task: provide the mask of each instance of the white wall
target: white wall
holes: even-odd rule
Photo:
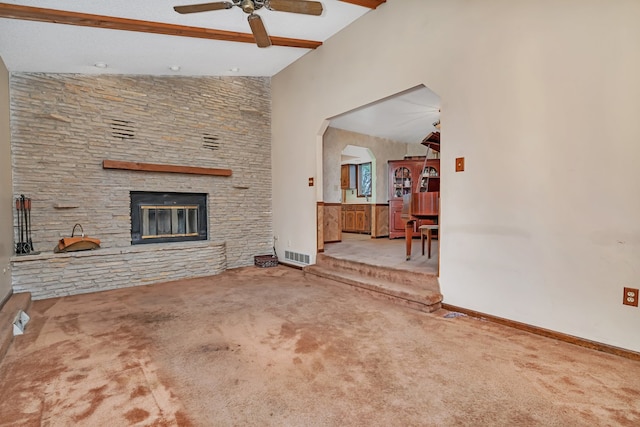
[[[307,185],[307,178],[316,174],[318,134],[325,119],[422,83],[442,98],[442,229],[440,282],[445,302],[640,352],[640,309],[621,305],[623,286],[640,287],[640,179],[636,166],[640,161],[640,40],[640,1],[548,0],[517,2],[509,0],[390,0],[272,78],[274,229],[281,242],[301,252],[315,253],[315,190]],[[466,172],[454,173],[454,158],[462,156],[466,158]]]
[[[324,134],[323,143],[323,201],[330,203],[346,202],[347,200],[342,200],[342,191],[340,187],[340,161],[342,151],[349,145],[366,148],[375,158],[375,175],[372,181],[374,193],[370,203],[388,203],[388,174],[387,161],[401,159],[406,155],[409,144],[389,140],[335,128],[329,127]],[[350,195],[351,191],[347,190],[346,195],[347,199],[354,203],[364,203],[365,199]],[[423,156],[426,152],[426,148],[420,144]]]
[[[11,293],[11,275],[9,269],[10,264],[9,261],[14,252],[13,247],[13,206],[10,139],[9,74],[4,63],[0,57],[0,303]]]

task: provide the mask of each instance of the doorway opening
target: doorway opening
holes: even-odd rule
[[[419,221],[414,222],[415,231],[411,239],[411,259],[406,259],[405,219],[402,218],[402,197],[395,199],[396,190],[392,174],[393,162],[411,161],[417,165],[407,178],[402,180],[403,185],[408,183],[409,194],[415,185],[415,192],[439,189],[440,183],[439,152],[429,148],[423,142],[430,134],[439,133],[440,111],[440,98],[423,84],[328,119],[328,126],[322,136],[322,194],[318,228],[322,230],[318,244],[319,250],[329,255],[333,252],[347,252],[353,260],[368,263],[380,263],[380,259],[384,258],[397,267],[409,269],[415,268],[438,272],[440,235],[434,236],[431,259],[421,255]],[[368,161],[363,152],[371,158],[371,194],[362,191],[358,178],[358,173]],[[359,223],[351,205],[364,205],[364,212],[358,215]],[[421,186],[424,177],[429,180],[427,187]],[[350,249],[343,251],[339,249],[348,245]],[[365,174],[369,171],[368,166],[364,166]],[[439,215],[434,219],[439,222]],[[402,232],[398,234],[399,226]]]

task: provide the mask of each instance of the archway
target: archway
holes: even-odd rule
[[[440,98],[423,84],[389,97],[327,119],[328,125],[323,133],[321,146],[322,158],[321,170],[323,215],[319,215],[319,228],[323,228],[323,241],[319,243],[319,251],[324,251],[324,243],[342,242],[343,238],[342,232],[345,224],[344,205],[359,204],[370,204],[371,236],[373,240],[388,240],[390,219],[389,204],[390,195],[388,162],[408,158],[423,159],[427,153],[426,147],[420,144],[429,133],[440,130],[434,127],[440,116]],[[369,154],[372,159],[372,191],[370,197],[358,197],[358,187],[344,189],[341,180],[342,164],[352,164],[352,172],[357,165],[362,163],[361,154],[353,154],[354,147]],[[404,252],[399,248],[398,259],[403,258]],[[432,153],[432,157],[439,157],[439,153]]]

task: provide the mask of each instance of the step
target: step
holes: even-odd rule
[[[0,308],[0,362],[8,350],[13,340],[13,323],[16,317],[21,310],[27,312],[31,304],[31,293],[14,293],[9,298]]]
[[[416,310],[427,312],[438,310],[441,306],[442,297],[440,293],[437,278],[434,274],[416,272],[372,265],[361,262],[335,258],[322,254],[318,254],[316,264],[304,267],[303,270],[305,274],[310,274],[349,285],[355,289]]]

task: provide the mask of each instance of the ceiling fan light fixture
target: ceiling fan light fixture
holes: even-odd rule
[[[242,0],[240,6],[245,13],[250,14],[254,12],[255,8],[254,4],[252,0]]]

